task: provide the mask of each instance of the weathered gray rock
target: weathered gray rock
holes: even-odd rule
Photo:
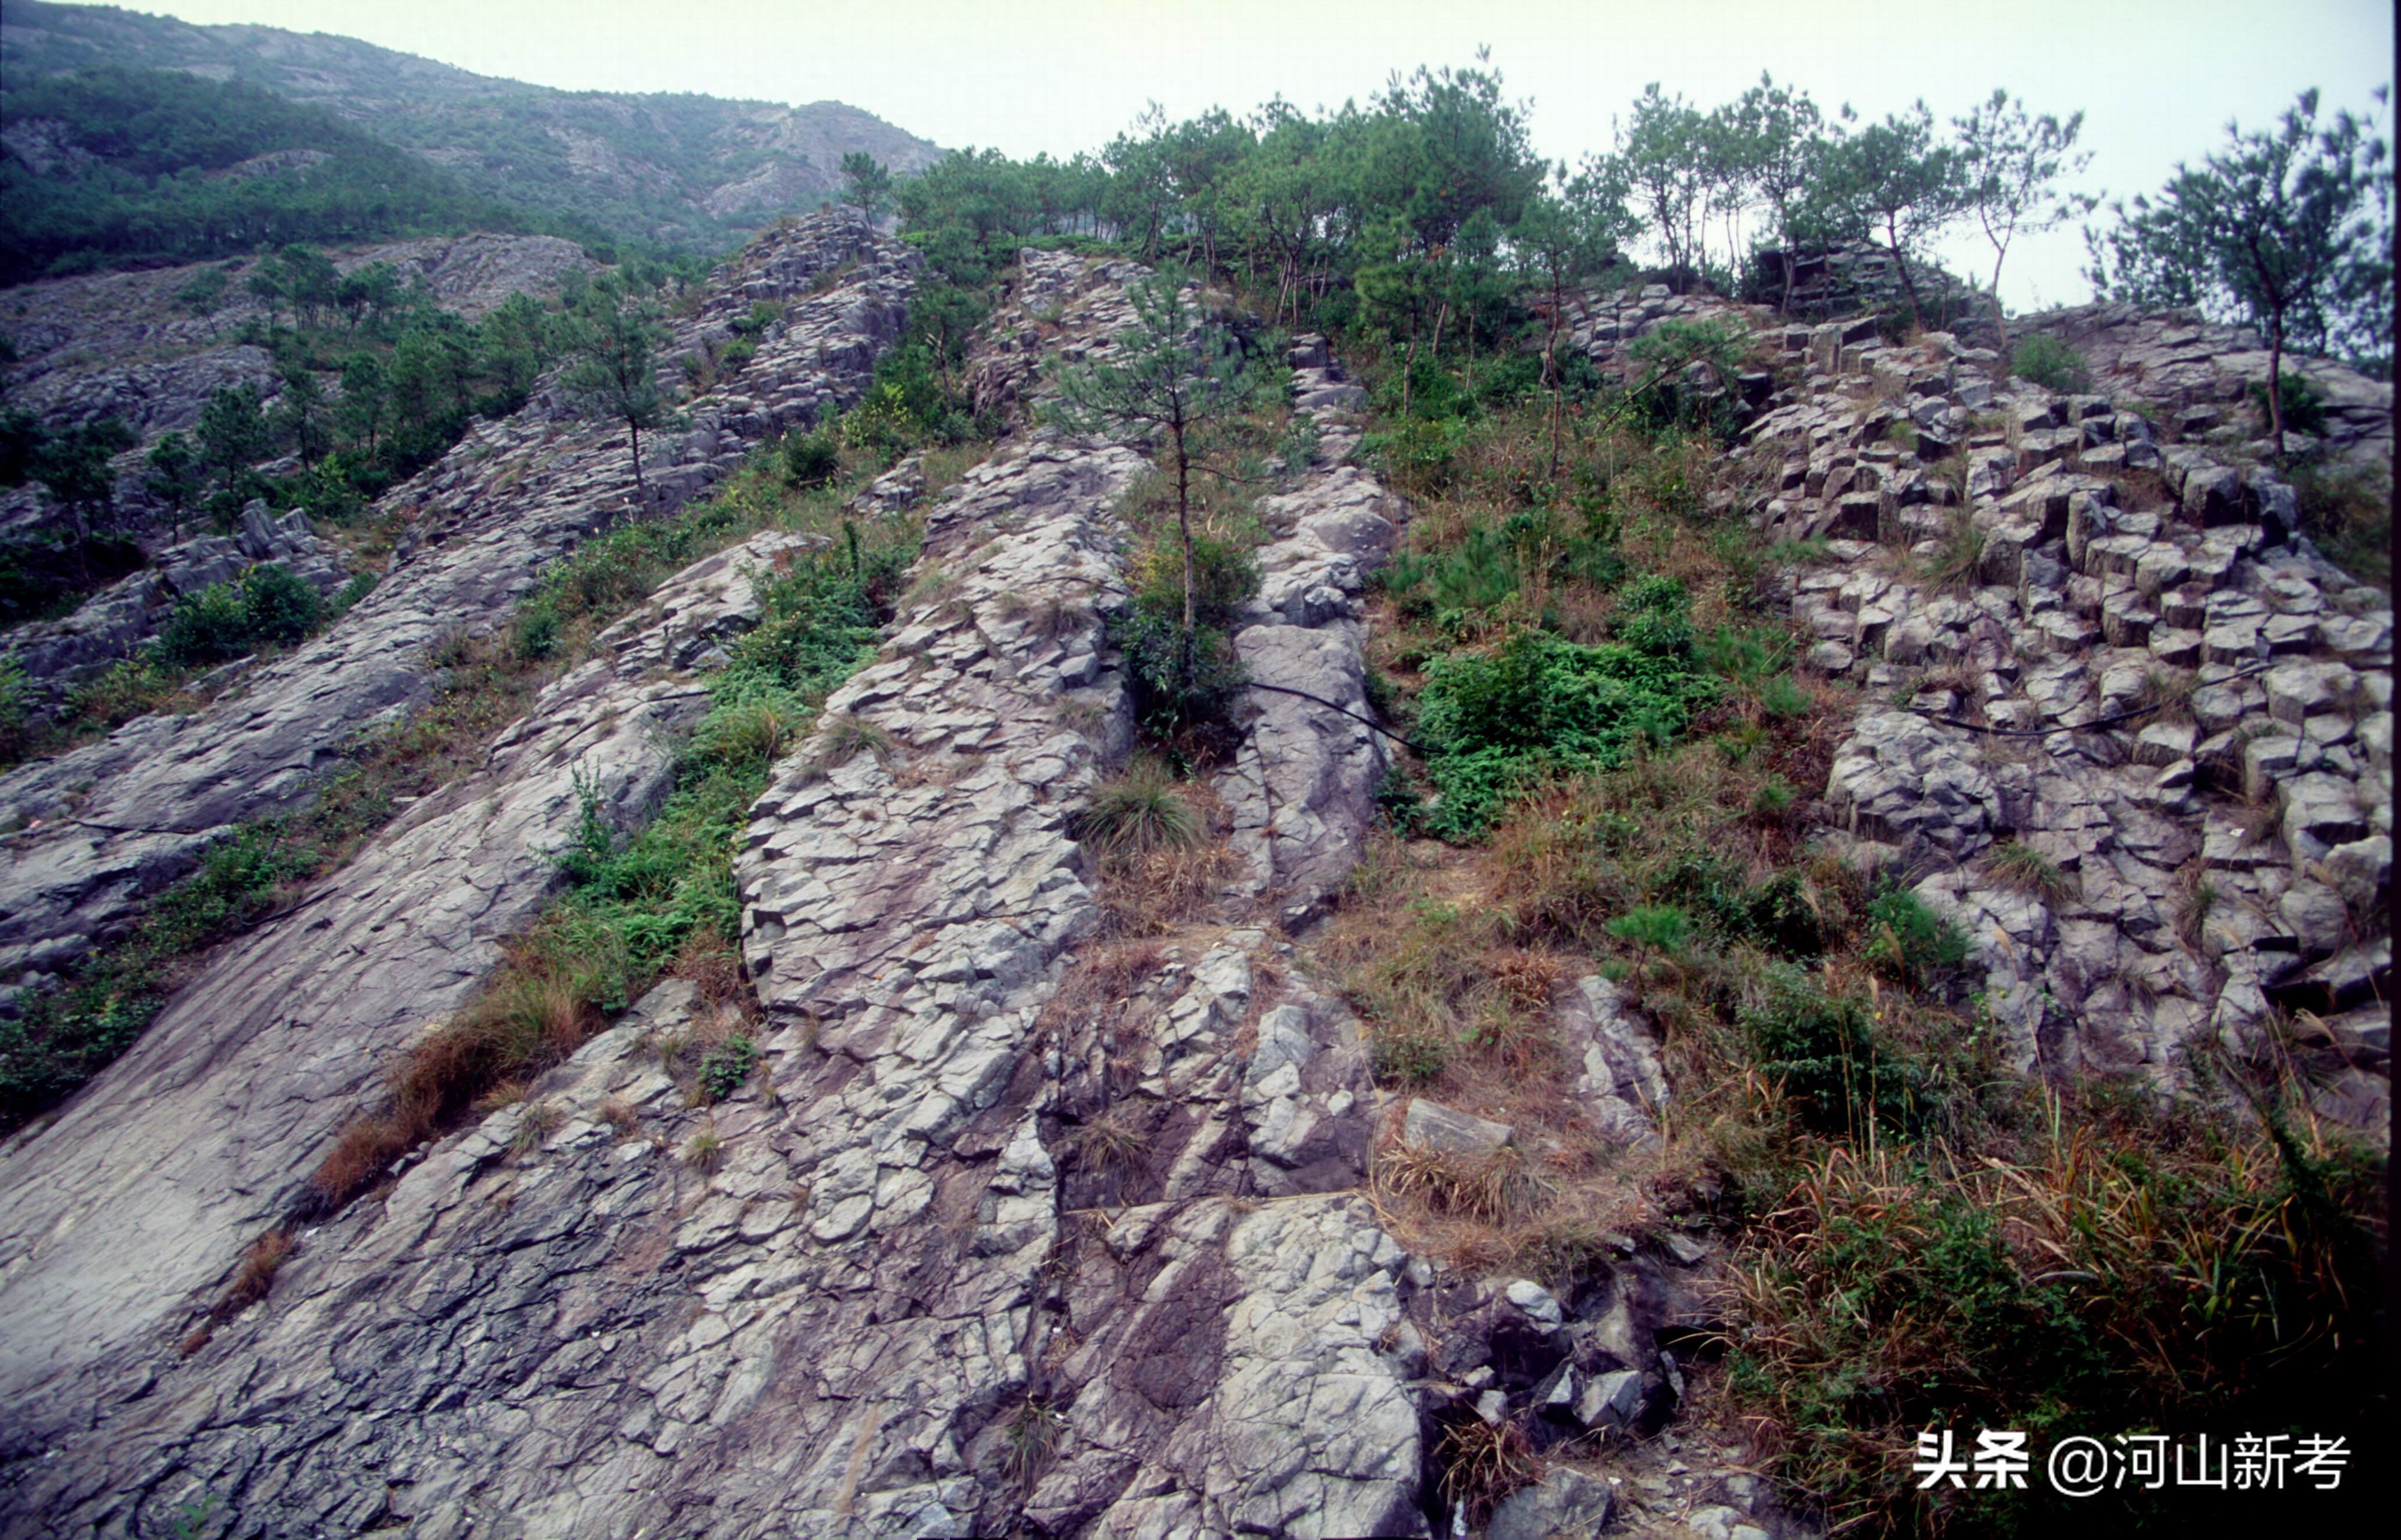
[[[630,512],[631,474],[622,431],[570,421],[540,397],[514,419],[476,428],[438,463],[386,496],[386,504],[410,520],[391,572],[332,628],[248,677],[241,690],[192,715],[139,717],[102,741],[0,777],[0,977],[71,962],[240,823],[304,802],[356,736],[405,719],[432,696],[440,674],[433,645],[449,633],[488,634],[551,565],[584,537]],[[812,296],[807,264],[778,270],[795,304],[784,329],[763,340],[751,375],[783,381],[771,403],[721,391],[690,408],[707,432],[646,454],[651,512],[665,512],[729,472],[751,445],[863,391],[879,348],[898,332],[918,258],[905,247],[805,221],[767,240],[750,257],[773,266],[785,246],[799,247],[830,268],[867,245],[872,254],[840,285]]]
[[[1608,1522],[1612,1509],[1613,1492],[1608,1482],[1564,1465],[1553,1470],[1539,1482],[1517,1492],[1501,1505],[1485,1532],[1489,1540],[1595,1540]]]
[[[1968,736],[1906,712],[1885,710],[1863,715],[1837,753],[1826,793],[1828,803],[1853,833],[1888,843],[1924,846],[1955,859],[1972,855],[1990,844],[2002,822],[1999,796],[1989,776],[1971,759]]]
[[[1405,1142],[1426,1149],[1445,1153],[1476,1156],[1490,1154],[1509,1143],[1515,1134],[1512,1126],[1467,1114],[1423,1098],[1412,1098],[1406,1110],[1403,1136]]]
[[[1626,1146],[1657,1147],[1656,1118],[1669,1093],[1659,1061],[1656,1034],[1649,1019],[1634,1008],[1630,993],[1606,978],[1591,975],[1579,979],[1555,1012],[1559,1034],[1576,1066],[1575,1093],[1597,1127],[1612,1139]]]

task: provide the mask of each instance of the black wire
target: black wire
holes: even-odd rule
[[[1441,747],[1420,744],[1334,702],[1302,690],[1254,681],[1246,681],[1242,687],[1288,694],[1318,704],[1351,719],[1420,754],[1433,755],[1450,751]]]

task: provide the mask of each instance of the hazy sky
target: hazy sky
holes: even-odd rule
[[[1530,99],[1535,148],[1557,159],[1608,146],[1615,117],[1649,80],[1706,108],[1736,94],[1764,70],[1806,88],[1821,105],[1879,116],[1922,96],[1942,119],[1964,112],[1999,85],[2041,111],[2086,113],[2082,144],[2096,152],[2085,185],[2115,196],[2157,189],[2178,159],[2196,158],[2221,144],[2229,118],[2262,127],[2304,88],[2322,87],[2328,105],[2363,109],[2394,69],[2393,11],[2386,0],[2007,0],[1965,5],[1891,0],[153,0],[134,7],[205,23],[243,21],[348,34],[477,72],[566,89],[688,91],[799,103],[831,98],[861,107],[945,146],[991,145],[1015,156],[1100,148],[1154,99],[1178,118],[1219,103],[1242,114],[1277,94],[1310,109],[1372,94],[1395,69],[1470,62],[1485,44],[1512,97]],[[2081,241],[2072,227],[2012,247],[2002,287],[2012,309],[2085,299]],[[1963,236],[1944,247],[1957,267],[1989,274],[1991,256],[1979,237]],[[2377,112],[2389,143],[2391,109]]]

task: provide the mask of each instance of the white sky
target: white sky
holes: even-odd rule
[[[1704,108],[1733,97],[1768,68],[1830,109],[1845,101],[1871,117],[1924,97],[1941,120],[1965,112],[1999,85],[2040,112],[2086,112],[2083,145],[2096,152],[2085,186],[2116,196],[2158,189],[2178,159],[2197,159],[2221,144],[2229,118],[2262,127],[2307,87],[2322,87],[2327,106],[2369,110],[2369,91],[2394,74],[2394,12],[2385,0],[2025,0],[1930,6],[1922,0],[151,0],[133,7],[200,23],[242,21],[347,34],[474,71],[569,89],[677,90],[785,102],[845,101],[947,147],[994,145],[1015,157],[1100,148],[1154,99],[1178,119],[1219,103],[1242,116],[1278,92],[1307,109],[1369,95],[1396,69],[1469,63],[1486,44],[1512,98],[1530,99],[1536,150],[1557,160],[1609,146],[1614,117],[1653,79]],[[2012,247],[2003,277],[2004,299],[2016,309],[2086,299],[2081,240],[2073,227]],[[1989,276],[1990,250],[1972,233],[1945,245],[1955,267]],[[2389,144],[2391,109],[2378,112]]]

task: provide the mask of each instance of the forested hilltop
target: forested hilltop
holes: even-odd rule
[[[12,3],[0,47],[0,97],[7,122],[0,165],[0,282],[52,272],[272,249],[286,241],[344,241],[485,229],[534,229],[654,253],[721,251],[785,209],[813,207],[834,189],[843,155],[865,151],[899,172],[930,164],[936,146],[858,110],[830,101],[798,108],[685,94],[573,93],[487,77],[344,37],[251,26],[202,27],[120,9]]]

